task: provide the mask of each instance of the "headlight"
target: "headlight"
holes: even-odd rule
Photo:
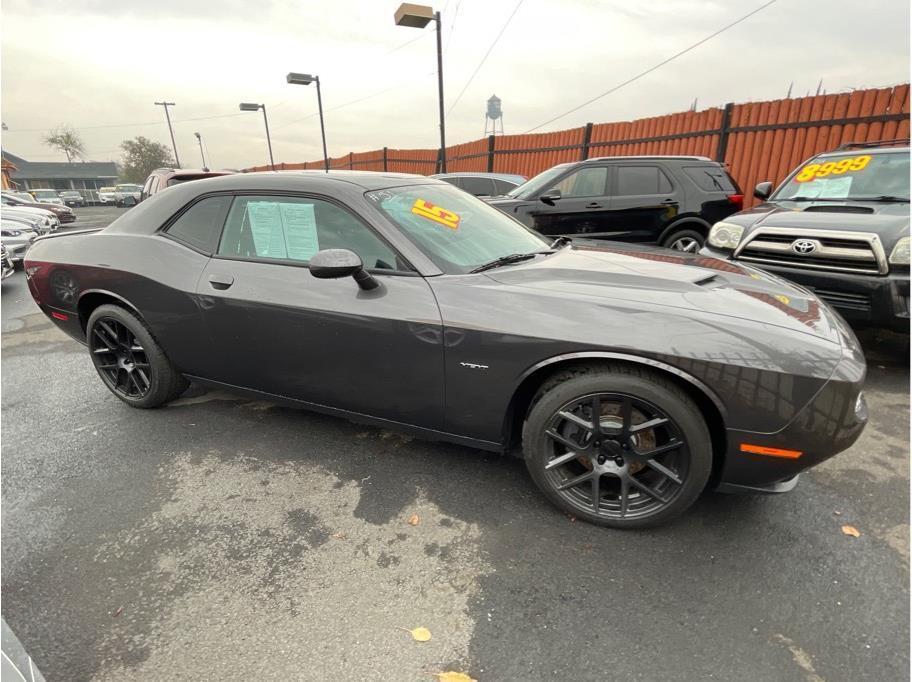
[[[21,236],[22,232],[18,230],[4,230],[3,235],[3,236],[16,237]]]
[[[717,248],[734,249],[739,245],[744,229],[743,227],[732,223],[722,222],[717,222],[711,229],[708,238],[709,244]]]
[[[891,264],[900,265],[910,265],[910,236],[905,236],[898,241],[892,251],[889,260]]]

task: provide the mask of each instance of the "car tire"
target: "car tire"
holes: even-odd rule
[[[688,228],[674,231],[663,240],[662,246],[670,249],[694,253],[698,252],[702,248],[705,243],[706,238],[704,234],[695,229]]]
[[[534,482],[551,502],[566,513],[598,525],[622,529],[644,528],[668,522],[690,507],[706,486],[713,465],[712,446],[707,424],[696,404],[677,384],[654,370],[621,364],[585,366],[555,375],[538,390],[523,426],[523,448],[525,463]],[[599,434],[594,433],[594,406],[599,405]]]
[[[190,384],[173,366],[143,321],[133,313],[118,305],[106,304],[95,309],[90,316],[86,326],[87,345],[95,368],[103,382],[112,393],[128,405],[138,408],[155,408],[177,398]]]

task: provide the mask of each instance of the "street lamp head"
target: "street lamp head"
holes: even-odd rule
[[[239,106],[240,111],[258,111],[262,106],[262,105],[254,103],[240,103]]]
[[[199,132],[194,132],[195,137],[199,140],[201,139],[201,136]]]
[[[419,5],[408,3],[402,3],[395,13],[395,21],[396,25],[418,28],[424,28],[430,21],[434,20],[435,16],[433,8],[429,6]]]
[[[287,83],[292,84],[308,85],[318,80],[318,76],[313,75],[291,72],[286,76]]]

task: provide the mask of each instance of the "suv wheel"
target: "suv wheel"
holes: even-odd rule
[[[682,229],[672,233],[663,241],[662,246],[668,248],[692,253],[696,253],[703,247],[705,240],[705,236],[696,230],[692,229]]]

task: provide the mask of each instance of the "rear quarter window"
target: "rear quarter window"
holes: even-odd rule
[[[731,178],[725,170],[718,166],[687,166],[682,168],[686,175],[702,190],[713,192],[738,193],[739,191]]]
[[[212,254],[217,248],[223,225],[232,200],[230,196],[207,197],[194,204],[177,218],[165,231],[168,236],[206,253]]]

